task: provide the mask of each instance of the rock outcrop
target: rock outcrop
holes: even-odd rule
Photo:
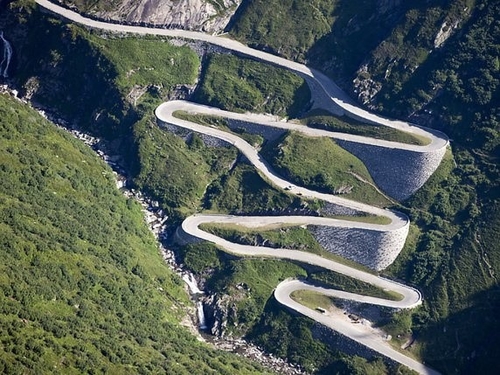
[[[84,11],[90,15],[101,19],[127,23],[145,23],[161,27],[176,28],[209,32],[219,32],[223,31],[232,16],[240,4],[242,0],[221,0],[217,1],[199,0],[119,0],[113,5],[112,9],[108,10],[99,9],[98,5],[92,6]],[[68,1],[60,1],[58,2],[68,5]]]

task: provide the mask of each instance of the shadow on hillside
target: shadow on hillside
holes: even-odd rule
[[[500,288],[498,285],[476,294],[469,299],[469,307],[457,312],[438,322],[429,326],[420,332],[420,339],[426,343],[423,349],[423,357],[429,365],[444,373],[451,374],[461,373],[466,374],[492,374],[499,368],[500,360],[500,344],[498,334],[500,330]]]

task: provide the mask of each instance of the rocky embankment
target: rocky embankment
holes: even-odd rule
[[[198,0],[120,0],[114,3],[112,9],[107,9],[98,3],[90,6],[86,9],[76,8],[73,0],[59,0],[54,2],[56,2],[73,9],[77,9],[81,13],[86,13],[90,16],[107,21],[113,21],[121,23],[140,24],[148,24],[156,27],[177,28],[215,33],[219,33],[223,31],[241,2],[241,0],[222,0],[218,1]]]

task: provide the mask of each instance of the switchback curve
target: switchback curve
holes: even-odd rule
[[[301,220],[308,222],[315,219],[308,217],[240,217],[217,215],[195,215],[186,219],[182,225],[182,231],[190,236],[211,241],[231,252],[243,255],[268,256],[292,259],[321,266],[350,276],[382,288],[394,291],[403,295],[403,300],[397,302],[318,288],[295,280],[286,280],[278,285],[275,291],[275,298],[287,307],[322,323],[394,360],[403,364],[420,373],[437,374],[433,370],[391,348],[387,343],[378,341],[341,324],[331,321],[325,316],[303,306],[292,300],[289,296],[293,291],[303,289],[316,290],[326,294],[368,303],[399,308],[412,308],[421,304],[422,298],[419,292],[413,288],[307,253],[293,250],[246,246],[232,243],[203,231],[198,226],[204,222],[223,222],[227,221],[240,224],[259,226],[262,221],[287,222]],[[426,146],[412,146],[377,140],[364,140],[351,135],[349,140],[359,141],[359,143],[378,142],[381,147],[397,148],[418,153],[437,152],[437,159],[441,160],[448,143],[447,137],[439,132],[414,126],[404,122],[387,119],[370,113],[354,105],[350,98],[327,77],[321,73],[305,66],[261,51],[255,50],[233,40],[191,31],[179,30],[153,29],[145,27],[111,24],[86,18],[72,11],[51,3],[46,0],[35,0],[39,5],[67,19],[90,27],[112,31],[139,34],[150,34],[204,41],[261,61],[283,67],[295,72],[305,78],[309,84],[320,88],[327,100],[321,105],[338,114],[344,114],[367,122],[389,127],[431,138],[431,143]],[[182,127],[221,139],[237,147],[259,171],[278,187],[287,189],[291,193],[324,200],[372,214],[384,216],[390,219],[391,223],[387,225],[348,222],[340,220],[321,218],[328,225],[379,231],[389,233],[400,233],[405,239],[408,232],[409,220],[404,215],[344,199],[331,195],[318,193],[290,183],[280,178],[247,142],[231,134],[176,118],[172,115],[173,111],[188,105],[183,102],[171,102],[160,105],[155,112],[160,121]],[[249,120],[272,126],[278,125],[253,114],[246,114]],[[424,182],[438,166],[439,162],[427,171],[423,178]],[[192,110],[206,111],[209,107],[190,104]],[[328,135],[338,139],[346,135]],[[213,114],[220,110],[208,109]],[[225,116],[235,116],[226,112]],[[317,132],[314,136],[324,136]]]

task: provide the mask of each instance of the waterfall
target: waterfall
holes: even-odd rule
[[[188,286],[190,290],[191,294],[195,295],[198,294],[204,294],[204,292],[199,289],[196,281],[192,273],[185,273],[182,277],[182,278],[186,283]]]
[[[188,286],[192,297],[197,301],[196,303],[198,319],[198,328],[201,330],[205,330],[208,328],[206,324],[206,319],[203,308],[203,303],[197,299],[205,293],[199,289],[197,282],[192,273],[186,272],[182,274],[182,278]]]
[[[0,76],[2,76],[5,78],[9,77],[8,76],[8,71],[12,56],[12,52],[13,53],[11,44],[5,39],[3,35],[3,31],[0,31],[0,38],[3,42],[3,58],[0,64]]]
[[[198,319],[199,323],[199,328],[200,330],[204,330],[208,328],[206,324],[206,320],[203,308],[203,305],[201,301],[198,301],[197,304]]]

